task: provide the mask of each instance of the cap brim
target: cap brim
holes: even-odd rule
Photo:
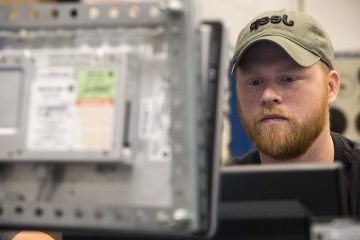
[[[250,46],[260,41],[264,41],[265,40],[270,41],[276,44],[286,51],[291,58],[297,63],[301,66],[306,67],[308,67],[320,60],[320,57],[316,55],[292,41],[286,38],[279,36],[264,36],[254,40],[249,43],[238,53],[234,64],[233,65],[232,69],[232,73],[234,72],[240,61],[242,56]]]

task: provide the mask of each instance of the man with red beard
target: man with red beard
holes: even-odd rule
[[[320,163],[331,163],[335,161],[341,161],[344,166],[350,197],[351,212],[360,216],[360,149],[357,144],[342,136],[330,131],[329,114],[329,105],[335,101],[339,90],[340,77],[333,64],[334,55],[331,41],[321,25],[306,13],[283,10],[265,12],[251,21],[240,33],[237,41],[234,55],[232,72],[236,77],[237,95],[240,117],[245,129],[258,148],[239,158],[235,159],[230,164],[307,163],[313,162]]]

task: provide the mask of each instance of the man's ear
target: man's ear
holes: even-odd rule
[[[340,76],[338,72],[334,70],[331,70],[328,74],[328,103],[329,105],[333,103],[336,99],[337,96],[339,92],[340,82]]]

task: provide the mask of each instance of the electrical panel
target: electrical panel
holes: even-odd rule
[[[163,0],[159,1],[129,1],[113,4],[58,4],[2,5],[0,11],[0,135],[0,227],[5,228],[19,227],[24,228],[126,232],[189,235],[208,232],[215,212],[217,168],[219,164],[223,89],[221,77],[225,75],[222,66],[222,34],[214,46],[212,24],[200,24],[193,1]],[[215,62],[206,60],[216,55],[216,66],[208,67]]]

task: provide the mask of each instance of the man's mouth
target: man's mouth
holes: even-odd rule
[[[275,115],[266,115],[261,118],[260,122],[275,121],[283,120],[287,120],[289,119],[283,116],[274,114]]]

